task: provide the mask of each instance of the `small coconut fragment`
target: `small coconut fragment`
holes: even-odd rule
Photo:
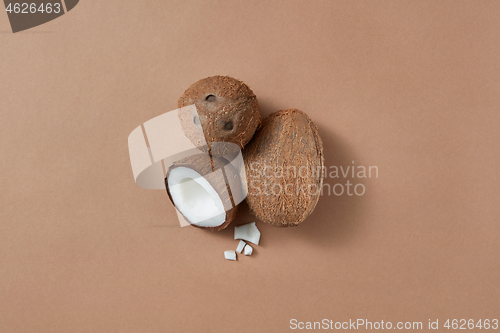
[[[238,253],[242,253],[242,251],[246,244],[243,240],[240,240],[239,244],[238,245],[236,250]]]
[[[187,114],[180,115],[182,126],[189,139],[202,150],[211,149],[211,154],[220,156],[226,154],[225,146],[210,147],[212,142],[231,142],[243,148],[253,136],[260,123],[261,118],[257,98],[250,88],[243,82],[231,77],[217,75],[200,80],[189,87],[179,99],[178,106],[181,108],[195,104],[198,113],[191,115]],[[208,147],[201,147],[200,142],[208,143]]]
[[[261,234],[257,227],[255,222],[251,222],[253,223],[250,223],[238,226],[235,227],[234,239],[241,239],[253,243],[257,245],[259,244]]]
[[[225,259],[230,260],[236,260],[236,252],[232,250],[228,250],[230,251],[225,251],[224,253]]]
[[[247,244],[244,249],[244,254],[247,256],[251,255],[253,252],[253,248],[248,244]]]

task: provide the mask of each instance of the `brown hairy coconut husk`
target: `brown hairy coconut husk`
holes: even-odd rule
[[[202,131],[209,148],[211,142],[226,142],[235,143],[242,149],[253,136],[260,123],[261,118],[257,98],[249,87],[243,82],[228,76],[221,76],[217,75],[200,80],[189,87],[180,98],[178,102],[179,108],[195,104],[199,115],[180,115],[182,125],[191,141],[203,151],[207,150],[204,145],[200,145]],[[222,144],[216,149],[210,152],[214,155],[221,156],[227,153]],[[201,128],[202,130],[193,131],[189,128]]]
[[[248,195],[246,199],[252,213],[262,221],[277,226],[296,226],[305,220],[313,211],[319,199],[323,182],[324,160],[322,142],[316,126],[304,112],[296,109],[287,109],[276,112],[264,119],[261,127],[243,151],[248,185]]]

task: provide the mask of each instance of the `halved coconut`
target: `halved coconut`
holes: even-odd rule
[[[233,199],[233,192],[241,191],[241,182],[235,168],[225,159],[221,157],[211,157],[207,154],[198,154],[183,159],[174,163],[168,170],[165,180],[166,188],[169,198],[183,216],[191,225],[216,231],[222,230],[236,217],[237,208]]]

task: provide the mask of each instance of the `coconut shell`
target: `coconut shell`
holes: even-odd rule
[[[257,98],[250,88],[243,82],[227,76],[213,76],[198,81],[189,87],[180,98],[178,102],[179,108],[195,104],[198,115],[180,115],[182,125],[190,140],[201,149],[200,145],[201,139],[201,132],[209,148],[211,142],[228,142],[237,144],[241,149],[250,141],[259,125],[261,118]],[[220,146],[210,152],[214,155],[221,156],[228,153],[223,150],[224,146]],[[198,128],[202,127],[202,132]]]
[[[246,200],[252,213],[262,221],[277,226],[296,226],[305,220],[313,211],[319,199],[323,182],[324,160],[322,142],[316,126],[304,112],[296,109],[285,109],[272,114],[266,118],[252,140],[243,151],[248,185],[248,194]]]
[[[226,215],[225,222],[221,225],[213,227],[207,227],[199,226],[193,223],[181,212],[187,222],[196,227],[213,231],[219,231],[227,227],[233,221],[236,216],[238,206],[234,205],[234,201],[232,195],[231,188],[236,191],[240,191],[241,181],[238,174],[227,160],[221,157],[211,157],[207,154],[198,154],[180,160],[174,163],[167,171],[165,182],[167,194],[171,202],[175,205],[171,195],[168,183],[168,179],[170,172],[176,168],[181,167],[192,169],[205,178],[218,194],[222,201],[224,207],[233,207],[226,211]],[[224,172],[216,172],[222,170]]]

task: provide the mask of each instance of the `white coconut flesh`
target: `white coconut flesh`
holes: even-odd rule
[[[168,184],[171,197],[176,207],[191,223],[201,227],[216,227],[221,225],[225,222],[226,216],[222,201],[216,191],[204,177],[194,170],[186,167],[177,167],[170,171],[168,179]]]

